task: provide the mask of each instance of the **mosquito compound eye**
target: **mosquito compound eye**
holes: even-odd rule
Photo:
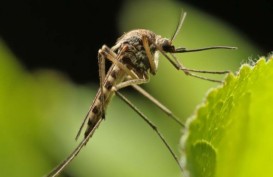
[[[162,44],[162,49],[166,52],[173,52],[174,50],[174,46],[170,44],[172,43],[168,40],[164,40]]]

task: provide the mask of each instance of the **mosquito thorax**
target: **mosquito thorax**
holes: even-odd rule
[[[147,76],[150,72],[150,63],[143,45],[143,36],[147,37],[150,51],[153,57],[153,61],[155,66],[155,70],[157,69],[158,61],[158,54],[156,44],[156,40],[158,36],[153,32],[149,30],[143,29],[136,29],[138,30],[133,30],[126,33],[121,36],[118,40],[116,44],[112,49],[116,50],[118,55],[121,51],[123,56],[122,62],[127,65],[130,69],[134,70],[135,73],[139,75],[143,75]],[[126,50],[124,50],[124,46],[126,46]],[[154,73],[151,74],[155,74],[155,71]]]

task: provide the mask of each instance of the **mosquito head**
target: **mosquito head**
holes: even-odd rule
[[[157,43],[157,44],[161,49],[163,51],[167,53],[174,53],[175,51],[175,47],[176,46],[172,45],[172,41],[171,40],[166,38],[160,38],[162,37],[158,38]]]
[[[163,38],[159,37],[157,40],[157,44],[161,49],[163,51],[167,53],[175,53],[176,51],[175,47],[176,46],[172,45],[172,41],[175,39],[179,32],[185,19],[186,15],[185,11],[184,13],[181,13],[181,15],[180,20],[172,37],[170,38],[172,39]]]

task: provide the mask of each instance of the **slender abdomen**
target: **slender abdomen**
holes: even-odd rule
[[[87,128],[85,132],[85,137],[93,130],[98,121],[104,117],[104,113],[103,110],[106,110],[107,106],[109,103],[114,93],[114,91],[112,89],[114,86],[123,81],[124,77],[125,77],[125,73],[116,66],[114,65],[112,65],[109,70],[105,78],[105,80],[103,84],[103,91],[100,90],[102,89],[99,89],[92,104],[92,105],[88,114],[88,119]],[[104,102],[102,105],[102,95],[104,98]]]

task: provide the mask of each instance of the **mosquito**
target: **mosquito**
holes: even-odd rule
[[[234,49],[237,47],[221,46],[216,46],[194,49],[187,49],[183,47],[176,48],[172,43],[179,32],[186,17],[186,13],[181,13],[180,21],[171,39],[164,38],[147,29],[139,29],[130,31],[124,34],[119,38],[114,46],[110,48],[104,44],[98,52],[98,59],[100,84],[99,89],[90,108],[77,134],[76,139],[80,136],[82,130],[85,125],[87,126],[83,139],[70,155],[46,176],[53,177],[59,175],[63,170],[76,156],[86,144],[100,124],[105,118],[105,111],[112,97],[116,95],[122,99],[127,104],[142,118],[147,122],[150,127],[154,130],[165,145],[183,173],[183,170],[179,162],[178,158],[173,151],[155,125],[136,107],[122,94],[118,91],[121,89],[130,86],[152,102],[177,123],[182,127],[185,125],[166,107],[138,85],[149,82],[150,74],[155,75],[157,71],[159,54],[160,53],[178,70],[182,70],[186,75],[214,82],[222,82],[195,74],[193,73],[224,74],[229,73],[229,71],[210,71],[190,69],[184,67],[182,63],[176,58],[174,54],[178,53],[193,52],[214,49]],[[106,75],[105,61],[108,60],[113,62]]]

